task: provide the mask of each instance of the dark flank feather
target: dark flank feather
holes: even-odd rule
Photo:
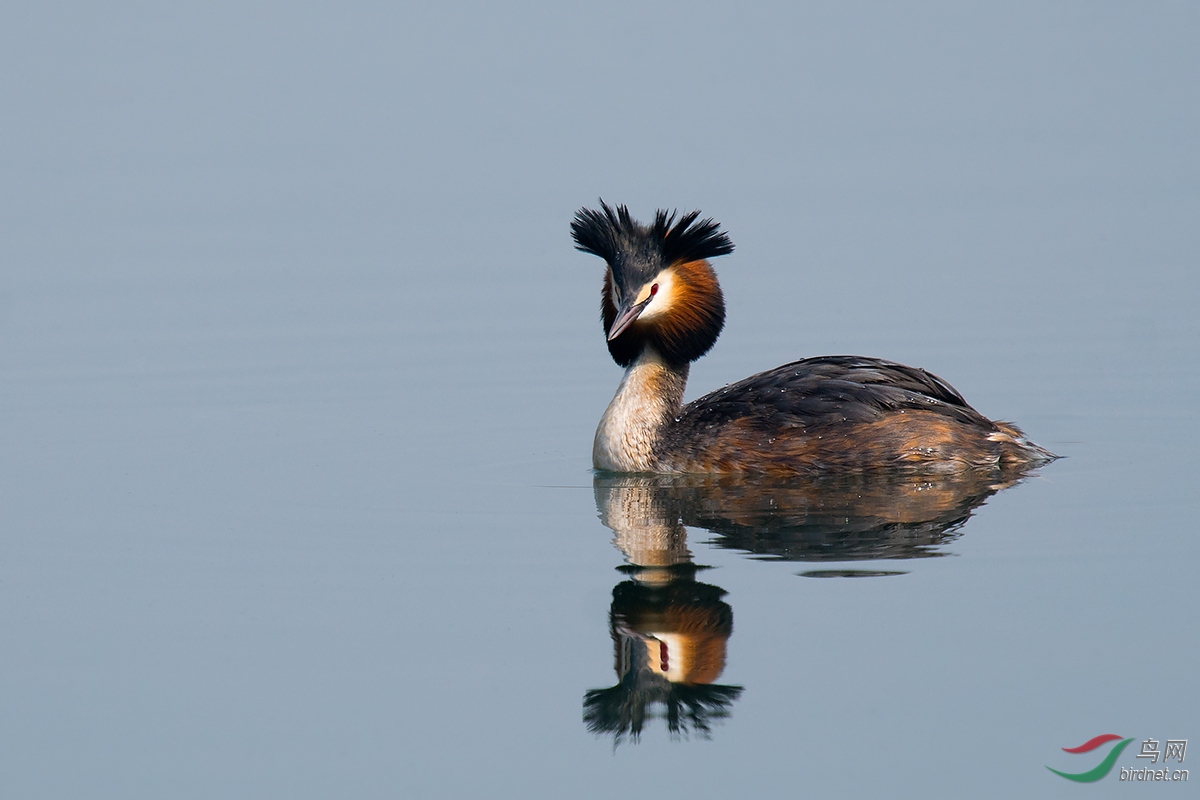
[[[800,472],[897,466],[961,468],[965,466],[997,466],[1005,456],[1004,440],[1021,435],[1015,428],[995,424],[966,404],[960,394],[942,380],[924,370],[878,359],[853,356],[833,356],[804,359],[754,376],[703,397],[684,407],[675,423],[665,427],[659,449],[664,464],[683,472],[731,471]]]
[[[687,423],[693,426],[720,425],[745,416],[763,420],[764,427],[772,428],[782,424],[790,428],[876,420],[884,413],[904,409],[930,410],[962,422],[977,424],[985,418],[969,406],[959,393],[939,378],[921,369],[879,359],[854,356],[824,356],[800,360],[755,375],[698,399],[684,408],[680,420],[681,428]]]

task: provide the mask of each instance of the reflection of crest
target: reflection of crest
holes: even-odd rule
[[[741,694],[741,687],[714,684],[725,666],[726,643],[732,633],[732,608],[722,600],[725,590],[693,580],[696,569],[689,564],[672,567],[635,569],[635,577],[614,587],[610,618],[618,685],[585,693],[584,719],[592,733],[612,733],[617,742],[627,734],[636,741],[647,718],[662,715],[672,735],[694,733],[708,735],[712,720],[728,716],[728,707]]]

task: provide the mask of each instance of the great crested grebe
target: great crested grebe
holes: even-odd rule
[[[651,226],[637,223],[624,205],[613,209],[601,201],[599,210],[583,208],[571,223],[576,249],[602,257],[607,263],[602,298],[602,317],[610,355],[626,371],[614,398],[602,416],[594,441],[593,464],[597,469],[618,472],[695,473],[741,472],[791,474],[899,469],[950,472],[972,469],[1024,469],[1057,457],[1027,440],[1015,425],[988,419],[970,407],[953,387],[927,371],[875,358],[852,356],[828,356],[804,359],[752,376],[682,406],[690,363],[709,351],[723,328],[725,312],[722,293],[708,259],[733,252],[732,242],[712,219],[697,221],[699,211],[677,216],[659,209]]]

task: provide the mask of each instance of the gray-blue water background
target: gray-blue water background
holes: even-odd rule
[[[1101,732],[1137,738],[1122,766],[1144,739],[1200,738],[1197,619],[1200,288],[1200,10],[1195,3],[690,4],[118,3],[40,3],[8,8],[0,25],[0,686],[0,792],[6,797],[604,797],[636,787],[664,797],[1065,796],[1082,790],[1045,769],[1082,771],[1097,761],[1061,752]],[[624,559],[598,514],[590,469],[590,435],[621,374],[605,353],[598,315],[602,263],[572,250],[566,226],[575,210],[601,196],[648,217],[656,207],[698,208],[722,222],[738,249],[715,263],[730,307],[723,339],[694,369],[688,397],[806,354],[861,353],[923,366],[950,380],[984,414],[1013,420],[1066,459],[990,498],[933,558],[848,564],[905,574],[862,579],[802,577],[812,564],[750,557],[694,527],[687,545],[734,615],[721,681],[744,690],[712,735],[671,739],[661,719],[617,748],[582,723],[584,692],[616,683],[608,612]],[[1125,796],[1115,771],[1088,796]],[[1182,796],[1186,785],[1138,787],[1147,796]]]

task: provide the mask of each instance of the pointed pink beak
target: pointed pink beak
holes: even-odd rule
[[[618,336],[636,320],[653,297],[652,295],[642,302],[627,306],[619,312],[610,329],[607,336],[607,341],[611,341]]]

